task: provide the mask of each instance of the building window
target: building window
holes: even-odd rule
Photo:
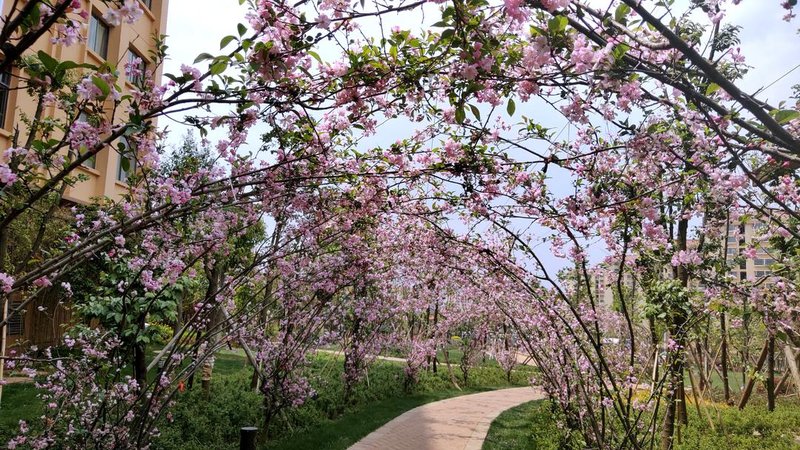
[[[82,166],[94,169],[96,168],[96,154],[95,154],[81,164]],[[90,123],[88,116],[82,111],[79,116],[76,120],[78,122]],[[85,154],[84,153],[89,150],[82,146],[79,155]]]
[[[13,313],[13,311],[21,306],[22,302],[21,300],[11,300],[9,306],[9,314],[8,329],[8,334],[12,336],[18,336],[24,334],[24,310],[17,313]]]
[[[7,112],[9,100],[11,84],[11,71],[7,71],[0,74],[0,128],[5,128]]]
[[[134,152],[126,138],[122,136],[118,145],[118,161],[117,180],[126,183],[131,176],[135,174],[136,166],[136,161]]]
[[[143,82],[145,73],[147,69],[146,59],[133,49],[129,49],[127,56],[127,80],[133,84],[140,84]]]
[[[90,22],[88,44],[89,48],[106,60],[108,55],[109,27],[102,20],[94,14],[91,15]]]

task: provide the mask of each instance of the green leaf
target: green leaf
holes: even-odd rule
[[[194,61],[195,64],[201,62],[205,60],[211,59],[215,58],[210,54],[206,53],[201,53],[201,54],[197,56],[197,57]]]
[[[92,76],[92,81],[94,85],[98,87],[101,91],[104,97],[108,96],[110,92],[110,88],[108,84],[102,79],[97,76]]]
[[[321,56],[320,58],[319,54],[313,51],[309,50],[308,52],[307,50],[307,54],[311,56],[315,59],[320,63],[322,63]]]
[[[220,45],[220,49],[223,49],[229,45],[230,43],[236,39],[236,36],[230,35],[226,36],[221,40]]]
[[[98,68],[92,64],[84,63],[80,64],[74,61],[68,60],[59,63],[56,71],[65,71],[74,69],[79,68],[84,68],[94,70]]]
[[[568,21],[567,17],[559,15],[555,16],[548,21],[548,28],[552,34],[557,34],[563,32],[566,28]]]
[[[240,37],[244,36],[246,34],[247,30],[246,26],[240,23],[237,25],[237,29]]]
[[[621,4],[615,9],[614,20],[623,24],[627,21],[627,17],[631,10],[629,6],[625,4]]]
[[[784,110],[774,110],[769,113],[775,118],[775,120],[780,124],[785,124],[799,117],[800,117],[800,111],[788,109]]]
[[[516,106],[514,101],[513,98],[509,98],[506,110],[509,116],[513,116],[514,115]]]
[[[218,75],[222,73],[226,70],[228,66],[228,62],[227,58],[221,58],[216,61],[211,65],[210,70],[211,75]]]
[[[455,114],[455,118],[456,122],[460,124],[464,122],[465,118],[465,113],[464,108],[460,106],[460,107],[456,108]]]
[[[59,63],[59,62],[44,51],[39,51],[37,55],[45,68],[50,72],[54,72]]]
[[[706,89],[705,94],[707,96],[711,95],[716,92],[720,89],[719,85],[715,83],[710,83]]]
[[[480,111],[477,107],[473,105],[469,105],[470,108],[472,113],[479,121],[481,120]]]
[[[612,55],[615,61],[621,60],[630,49],[630,46],[624,43],[619,44],[614,46],[612,50]]]

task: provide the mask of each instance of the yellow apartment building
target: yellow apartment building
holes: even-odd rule
[[[124,65],[135,57],[141,60],[145,67],[140,68],[152,70],[149,56],[154,49],[154,35],[165,35],[168,4],[168,0],[138,0],[144,13],[136,23],[113,26],[102,20],[107,6],[99,0],[82,0],[83,8],[91,14],[85,21],[75,14],[70,16],[83,21],[84,41],[68,47],[51,43],[49,35],[44,36],[27,52],[33,54],[43,50],[59,61],[68,60],[96,65],[106,62],[118,68],[121,77],[125,76]],[[117,199],[128,190],[126,182],[131,172],[135,170],[135,159],[132,155],[124,156],[109,145],[78,170],[86,179],[67,189],[64,196],[64,204],[88,204],[94,199],[110,198]],[[57,343],[63,334],[63,324],[71,322],[71,310],[60,302],[57,292],[46,293],[31,304],[23,314],[12,316],[6,329],[8,347],[17,343],[43,346]],[[17,67],[0,76],[0,152],[12,146],[12,138],[18,128],[20,141],[24,141],[27,131],[21,117],[34,115],[36,103],[24,90],[17,89],[20,72]],[[21,8],[27,1],[2,0],[3,17],[8,17],[13,7]],[[62,113],[54,105],[44,111],[45,117],[59,117]],[[128,80],[119,80],[124,95],[132,86]],[[8,307],[13,310],[20,300],[11,298]],[[130,158],[128,164],[121,164],[124,157]],[[161,74],[159,69],[155,67],[157,80]]]
[[[769,244],[761,239],[759,235],[765,224],[758,220],[749,220],[742,224],[730,224],[727,231],[726,256],[729,265],[734,266],[730,273],[741,280],[748,280],[755,281],[771,274],[770,266],[775,263],[775,251],[769,248]],[[733,260],[742,254],[749,247],[755,248],[756,252],[755,257],[745,257],[737,264]]]
[[[68,47],[52,43],[46,34],[28,52],[33,54],[43,50],[56,59],[98,65],[106,62],[118,68],[121,78],[125,76],[124,65],[134,57],[142,61],[146,69],[152,69],[149,56],[154,49],[154,36],[165,34],[168,5],[168,0],[138,0],[145,14],[134,24],[123,23],[114,27],[102,19],[108,7],[100,0],[82,0],[83,8],[91,13],[88,20],[84,20],[83,34],[85,41]],[[123,157],[116,149],[109,146],[78,170],[88,179],[66,189],[64,197],[66,201],[85,204],[96,198],[118,199],[128,188],[126,181],[131,171],[135,169],[134,158],[130,158],[128,164],[120,164]],[[25,126],[20,119],[24,113],[30,117],[34,114],[36,105],[33,99],[22,90],[15,90],[20,70],[15,69],[10,73],[0,75],[0,146],[4,150],[11,146],[11,137],[18,126],[21,138],[26,136]],[[2,0],[3,17],[8,17],[15,2],[11,0]],[[54,105],[45,110],[45,116],[55,117],[60,114]],[[130,82],[119,80],[124,92],[131,87]],[[22,0],[15,3],[18,9],[27,2]],[[160,78],[160,70],[156,67],[156,79]],[[73,18],[82,19],[73,14]]]

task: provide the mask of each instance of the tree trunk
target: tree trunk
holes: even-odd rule
[[[147,374],[146,353],[145,346],[142,344],[136,344],[134,347],[134,377],[139,385],[140,387],[144,387],[146,383]]]
[[[796,391],[800,396],[800,369],[798,369],[797,361],[797,357],[790,346],[786,345],[784,348],[784,351],[786,358],[787,365],[791,373],[795,386]]]
[[[661,450],[672,450],[673,446],[673,437],[675,421],[676,406],[674,398],[675,391],[673,389],[669,389],[667,393],[666,403],[667,403],[663,424],[661,436]],[[673,384],[671,380],[669,384]]]
[[[723,389],[725,402],[730,405],[732,402],[730,392],[730,388],[728,370],[728,349],[727,336],[726,315],[723,311],[720,316],[721,348],[721,354],[722,362],[721,360],[722,377]]]
[[[204,301],[204,305],[214,305],[210,315],[206,330],[208,334],[208,350],[212,353],[204,358],[201,375],[201,383],[204,394],[207,399],[210,395],[211,381],[213,376],[214,356],[214,347],[217,345],[219,333],[215,328],[222,322],[221,318],[220,305],[215,304],[215,298],[219,290],[225,271],[224,263],[218,262],[206,268],[206,273],[208,285]]]
[[[774,374],[775,364],[775,339],[774,334],[770,333],[768,340],[767,370],[766,386],[767,394],[768,411],[772,412],[775,408],[775,378]]]
[[[755,376],[751,376],[746,385],[740,401],[738,407],[741,411],[745,407],[748,401],[755,383]],[[765,343],[758,361],[755,368],[753,372],[754,374],[760,371],[767,357],[769,342],[765,342]]]

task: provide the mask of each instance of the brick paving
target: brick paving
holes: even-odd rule
[[[529,387],[497,390],[452,398],[420,406],[397,417],[352,446],[349,450],[480,450],[491,423],[501,412],[528,401],[545,398],[541,391]]]

